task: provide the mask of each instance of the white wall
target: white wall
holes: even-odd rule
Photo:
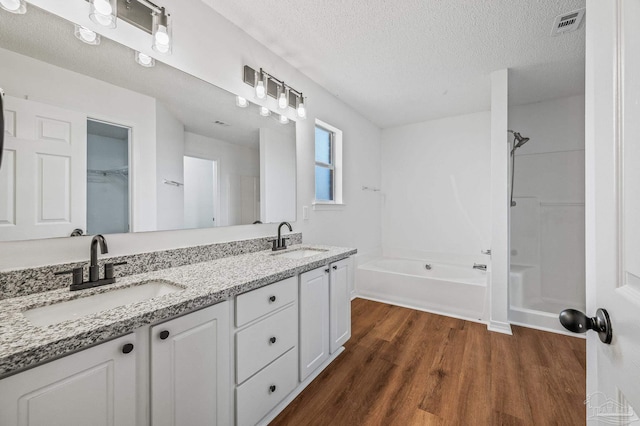
[[[156,173],[157,195],[157,230],[164,230],[181,229],[184,225],[184,187],[164,184],[164,179],[182,183],[184,179],[184,164],[183,160],[184,152],[184,125],[160,102],[156,102]]]
[[[148,35],[122,22],[112,31],[95,25],[88,17],[88,4],[82,5],[75,2],[52,2],[48,0],[31,0],[30,3],[94,30],[105,36],[148,54],[204,80],[254,101],[252,88],[241,82],[241,70],[245,64],[264,68],[303,92],[308,101],[308,118],[296,125],[297,145],[297,222],[293,224],[294,230],[303,232],[305,242],[357,247],[361,253],[371,253],[380,249],[381,198],[377,194],[361,191],[361,185],[380,187],[380,130],[356,111],[305,76],[284,60],[198,0],[167,0],[162,3],[172,13],[174,43],[171,56],[162,56],[151,50]],[[311,211],[309,221],[302,221],[303,205],[310,205],[314,196],[314,163],[313,142],[315,117],[344,130],[344,200],[347,205],[339,211]],[[264,225],[233,228],[215,228],[207,230],[177,231],[109,236],[110,253],[118,254],[133,253],[274,234],[276,226]],[[55,239],[37,242],[3,243],[0,247],[0,269],[82,260],[87,257],[88,239]],[[275,100],[269,98],[266,102],[274,111],[278,107]]]
[[[490,247],[491,230],[490,213],[490,148],[491,124],[489,111],[453,117],[382,130],[382,188],[385,198],[383,210],[383,252],[390,255],[429,256],[438,258],[443,255],[482,257],[479,252]]]
[[[258,149],[231,143],[185,131],[185,146],[184,155],[217,161],[219,200],[219,218],[216,218],[216,226],[241,225],[241,210],[238,205],[241,201],[241,176],[260,177],[260,163]]]
[[[585,234],[584,211],[585,189],[585,144],[584,95],[553,100],[509,108],[509,127],[532,139],[516,151],[514,200],[518,204],[511,209],[511,264],[540,265],[540,283],[534,283],[538,297],[576,307],[583,307],[585,302]]]
[[[132,141],[131,164],[137,164],[136,177],[132,180],[133,219],[132,228],[137,231],[148,231],[156,228],[156,158],[148,156],[148,152],[155,152],[156,146],[155,110],[157,102],[153,98],[39,61],[4,49],[0,49],[0,79],[3,88],[8,95],[19,97],[27,96],[32,100],[86,113],[90,118],[113,123],[132,128]],[[0,258],[4,250],[3,245],[0,249]]]

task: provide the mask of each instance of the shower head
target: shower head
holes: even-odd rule
[[[513,130],[508,130],[508,132],[513,134],[514,136],[514,145],[512,150],[511,153],[513,156],[514,151],[522,146],[530,140],[531,139],[527,137],[523,137],[519,132],[511,131]]]

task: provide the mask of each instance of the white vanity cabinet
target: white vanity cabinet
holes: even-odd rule
[[[225,302],[208,307],[180,317],[150,327],[151,395],[151,425],[157,426],[206,425],[228,425],[230,420],[229,403],[230,376],[229,371],[230,356],[229,337],[229,303]]]
[[[301,274],[299,282],[300,290],[300,381],[304,380],[319,367],[351,337],[351,321],[350,294],[352,266],[352,258],[347,258],[317,269]]]
[[[114,425],[136,425],[136,359],[137,343],[133,333],[120,337],[0,380],[0,426],[58,426],[81,425],[103,426]]]
[[[235,357],[236,377],[235,395],[236,399],[236,424],[242,426],[256,424],[271,411],[298,386],[298,277],[292,277],[276,283],[237,296],[236,301]]]

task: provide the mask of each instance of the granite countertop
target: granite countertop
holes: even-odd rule
[[[305,258],[297,259],[278,257],[270,250],[246,254],[119,278],[115,284],[72,292],[67,288],[7,299],[0,301],[0,377],[80,349],[133,331],[142,326],[152,324],[194,310],[229,299],[236,295],[264,286],[347,257],[356,253],[356,249],[314,245],[295,245],[284,251],[293,251],[306,248],[323,250],[327,252]],[[179,291],[52,325],[41,327],[31,324],[22,312],[26,310],[67,300],[75,299],[155,280],[166,281],[184,288]]]

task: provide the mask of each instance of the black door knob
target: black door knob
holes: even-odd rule
[[[128,343],[124,345],[123,344],[122,351],[124,354],[128,354],[133,351],[134,347],[134,345],[130,343]]]
[[[162,341],[163,340],[167,339],[169,337],[170,333],[168,330],[164,330],[159,333],[159,336]]]
[[[559,315],[560,323],[568,330],[575,333],[585,333],[589,330],[593,330],[597,332],[601,341],[606,344],[610,344],[612,340],[612,328],[610,318],[608,312],[604,309],[597,309],[596,316],[591,318],[579,311],[574,309],[564,309]]]
[[[269,388],[270,393],[272,393],[276,391],[276,385],[271,385]]]
[[[276,301],[276,297],[277,296],[273,295],[269,297],[269,301],[271,302],[275,302]]]
[[[269,340],[270,343],[272,344],[276,343],[277,340],[275,336],[273,338],[272,336]]]

